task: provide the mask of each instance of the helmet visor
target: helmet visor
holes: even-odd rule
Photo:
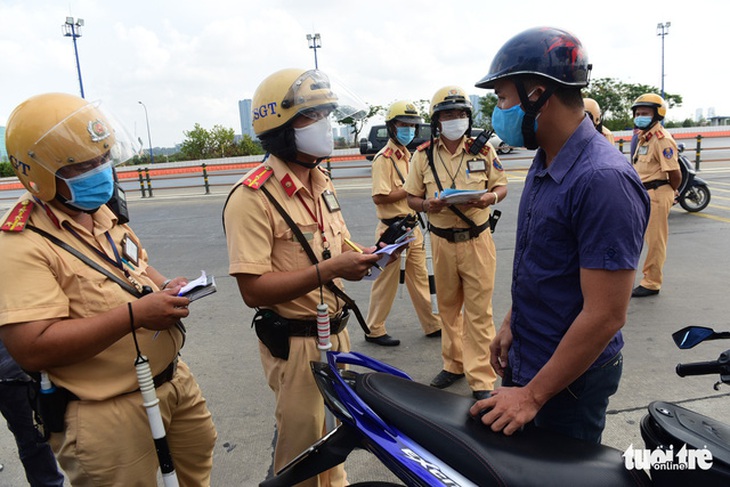
[[[138,153],[137,146],[128,132],[109,111],[102,110],[100,101],[86,105],[72,113],[53,127],[31,146],[28,154],[37,164],[55,175],[60,170],[68,166],[102,159],[116,165],[126,162]]]
[[[308,70],[298,77],[288,90],[282,103],[282,107],[298,109],[299,114],[317,120],[330,115],[336,123],[350,118],[357,119],[364,118],[368,111],[367,105],[357,96],[337,80],[332,80],[322,72],[317,70]]]

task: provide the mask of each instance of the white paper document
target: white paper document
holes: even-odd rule
[[[451,204],[461,204],[478,199],[485,193],[490,192],[486,189],[482,190],[469,190],[449,189],[445,189],[439,194],[439,198],[445,200]]]
[[[381,256],[377,263],[381,268],[385,268],[391,258],[392,254],[405,247],[411,242],[415,240],[415,238],[408,238],[400,242],[392,244],[379,249],[375,253]],[[371,275],[363,277],[363,280],[374,281],[381,272],[381,270],[374,266],[371,269]],[[390,265],[396,265],[394,263]]]

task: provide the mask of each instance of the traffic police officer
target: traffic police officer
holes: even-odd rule
[[[443,370],[432,380],[431,385],[438,388],[448,387],[465,375],[475,397],[479,399],[487,397],[494,386],[496,375],[490,363],[489,345],[495,334],[492,310],[492,303],[496,266],[496,251],[490,230],[490,207],[507,196],[507,179],[494,148],[487,142],[481,147],[471,147],[475,140],[470,137],[472,106],[465,92],[457,86],[446,86],[436,92],[430,104],[432,134],[437,132],[438,136],[420,146],[413,157],[405,188],[408,194],[408,204],[414,210],[427,212],[433,247],[434,271],[439,312],[443,324],[442,345]],[[480,197],[463,204],[453,205],[436,196],[444,188],[471,190],[487,190]]]
[[[59,421],[49,443],[72,485],[104,485],[111,486],[156,485],[159,463],[135,370],[137,354],[141,351],[148,358],[179,485],[194,486],[209,485],[216,431],[197,382],[178,355],[184,341],[184,329],[178,320],[188,315],[188,298],[176,296],[186,278],[167,279],[148,263],[148,255],[133,230],[105,205],[114,192],[113,166],[132,156],[124,131],[96,105],[72,95],[53,93],[35,96],[20,104],[10,115],[6,130],[6,145],[15,172],[28,192],[21,196],[17,205],[3,218],[0,230],[0,336],[15,360],[27,370],[47,372],[62,404],[51,411],[58,421],[43,417],[46,428]]]
[[[632,155],[632,160],[642,182],[649,193],[651,201],[651,212],[645,236],[645,243],[647,251],[643,269],[643,278],[640,283],[632,292],[632,297],[645,297],[658,294],[662,285],[663,277],[662,269],[665,262],[668,237],[668,215],[674,203],[681,180],[677,145],[670,133],[660,124],[666,115],[667,107],[665,100],[657,94],[647,93],[638,97],[632,106],[635,127],[640,130],[635,151]]]
[[[259,310],[254,318],[264,374],[276,397],[275,414],[278,434],[274,457],[274,469],[279,470],[325,434],[325,408],[308,363],[320,360],[321,353],[317,346],[316,309],[321,302],[327,303],[331,319],[331,342],[333,351],[350,351],[350,341],[343,312],[343,301],[330,282],[341,288],[340,279],[361,280],[378,260],[373,247],[362,253],[353,252],[344,242],[349,236],[331,179],[317,164],[333,150],[332,130],[329,120],[331,114],[340,119],[354,116],[366,105],[345,98],[347,90],[332,88],[328,76],[318,70],[285,69],[274,73],[261,82],[253,97],[253,128],[268,155],[265,161],[245,175],[231,191],[223,213],[229,254],[229,273],[236,278],[242,298],[248,306]],[[342,464],[299,485],[316,487],[347,485],[344,470]]]
[[[603,135],[612,145],[615,145],[615,137],[611,131],[602,124],[602,113],[599,105],[593,98],[583,98],[585,111],[592,121],[597,131]]]
[[[376,213],[379,220],[375,234],[376,241],[389,226],[401,218],[414,213],[407,205],[407,192],[402,188],[409,170],[410,153],[406,146],[413,140],[418,126],[422,121],[413,102],[401,100],[390,105],[386,117],[386,125],[389,138],[387,143],[374,157],[372,167],[372,199],[376,206]],[[405,282],[415,310],[425,334],[430,337],[439,337],[441,328],[440,318],[432,313],[429,291],[424,237],[417,223],[412,235],[416,239],[409,244],[405,259]],[[384,346],[396,346],[401,342],[386,333],[385,322],[395,298],[399,281],[398,265],[390,265],[377,277],[372,286],[367,321],[371,334],[366,336],[366,341]]]

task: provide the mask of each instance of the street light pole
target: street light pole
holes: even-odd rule
[[[84,20],[80,18],[75,20],[73,17],[66,17],[66,20],[62,27],[64,28],[64,36],[72,38],[73,42],[80,89],[81,97],[85,98],[81,72],[76,39],[81,37],[80,29],[84,24]]]
[[[313,49],[314,51],[315,69],[318,69],[317,50],[319,48],[321,48],[321,37],[319,33],[312,34],[307,34],[306,37],[309,43],[309,48]]]
[[[139,101],[137,102],[144,107],[145,115],[148,137],[149,144],[150,164],[154,164],[153,153],[151,139],[151,135],[149,122],[147,109],[145,104],[143,102]]]
[[[667,22],[663,23],[657,23],[657,35],[661,37],[662,53],[661,64],[661,96],[664,100],[665,97],[664,84],[664,76],[665,78],[664,69],[664,38],[668,33],[669,27],[671,26],[671,22]]]

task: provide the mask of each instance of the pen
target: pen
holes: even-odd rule
[[[360,248],[353,243],[353,242],[346,238],[343,238],[344,242],[351,248],[355,251],[359,253],[364,253],[361,248]],[[378,264],[376,263],[372,265],[381,271],[381,273],[384,269]]]

